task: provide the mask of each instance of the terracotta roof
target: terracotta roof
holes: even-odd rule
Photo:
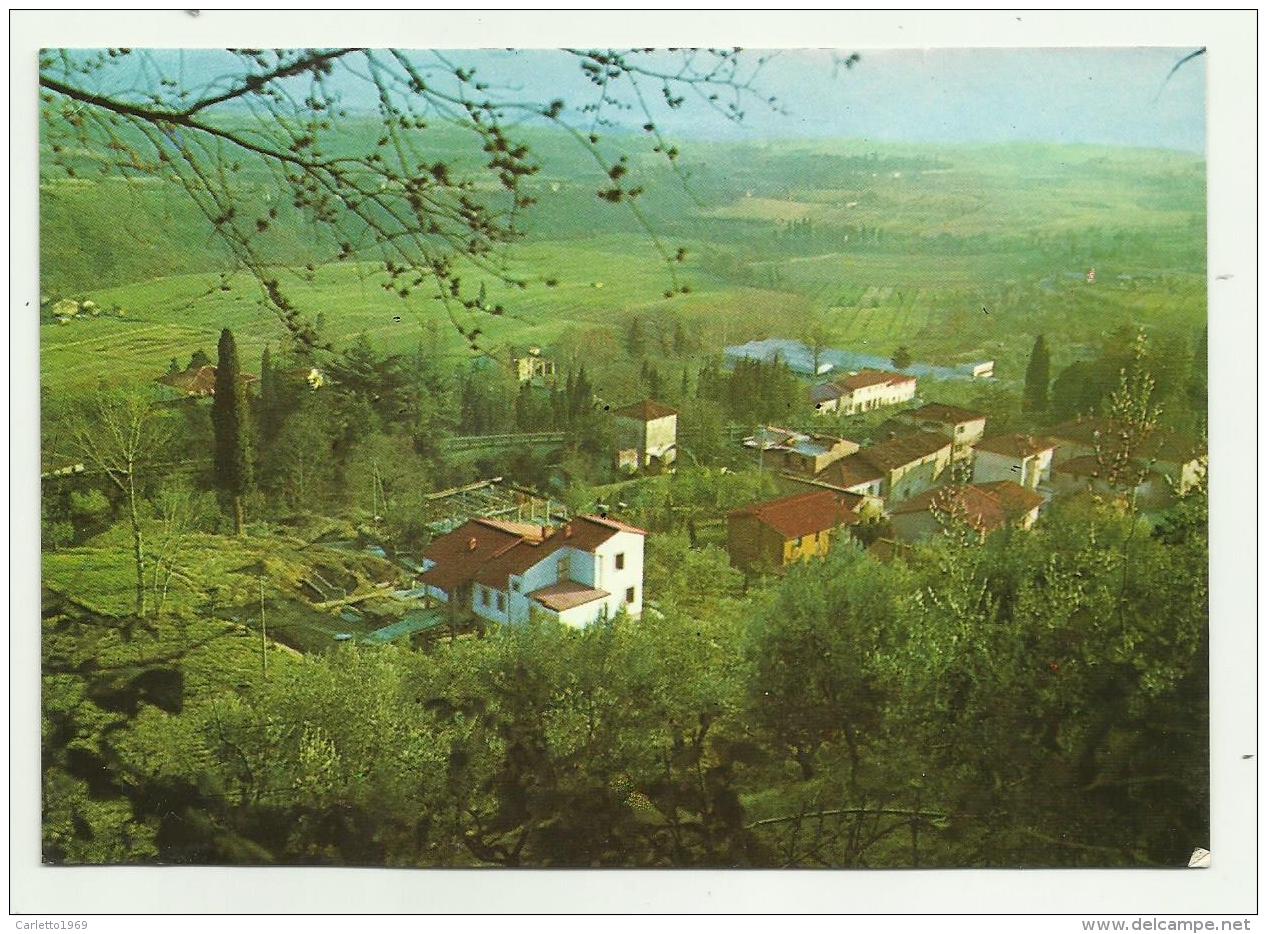
[[[1023,458],[1033,456],[1041,452],[1054,449],[1056,442],[1049,438],[1018,434],[1008,434],[985,439],[977,443],[976,449],[1007,456]]]
[[[581,516],[559,527],[547,528],[483,519],[471,520],[456,530],[433,541],[424,552],[424,557],[436,562],[437,566],[423,573],[422,580],[449,592],[455,587],[476,581],[497,589],[505,589],[509,576],[523,573],[564,546],[591,553],[618,532],[647,533],[631,526],[598,516]]]
[[[1099,459],[1094,454],[1075,457],[1053,466],[1053,472],[1063,473],[1075,476],[1093,478],[1102,476],[1104,469]]]
[[[531,592],[528,597],[556,612],[560,612],[611,596],[608,592],[570,581],[566,581]]]
[[[854,457],[863,457],[884,471],[894,470],[934,454],[951,446],[951,441],[943,435],[922,431],[917,431],[909,434],[890,439],[862,449]]]
[[[1049,430],[1059,441],[1067,441],[1093,448],[1097,447],[1110,454],[1114,448],[1125,441],[1126,429],[1120,422],[1102,417],[1087,417],[1067,421]],[[1155,430],[1138,444],[1140,458],[1175,464],[1187,463],[1204,455],[1204,450],[1198,441],[1183,433],[1164,428]]]
[[[733,517],[750,516],[777,532],[788,540],[858,522],[860,518],[849,501],[839,493],[831,490],[817,490],[810,492],[797,494],[735,510],[729,514]]]
[[[677,411],[653,400],[648,399],[638,403],[614,410],[612,414],[616,416],[631,418],[643,421],[649,421],[661,418],[678,415]]]
[[[935,510],[956,515],[980,531],[990,531],[1002,527],[1008,520],[1018,518],[1043,503],[1043,497],[1011,481],[1000,481],[989,483],[938,487],[924,492],[893,507],[891,512],[894,516]]]
[[[933,422],[940,424],[958,424],[971,421],[984,420],[986,415],[942,403],[932,402],[906,413],[906,416],[917,420]]]
[[[1010,518],[1016,518],[1042,505],[1046,501],[1040,494],[1010,480],[977,483],[977,487],[993,495],[999,502]]]
[[[522,536],[506,530],[485,520],[470,520],[451,532],[432,541],[423,552],[423,558],[436,563],[421,575],[421,581],[449,593],[471,582],[484,565],[525,540]]]
[[[845,489],[883,479],[886,473],[860,453],[856,453],[838,460],[816,475],[817,480]]]
[[[188,368],[177,373],[170,373],[160,377],[155,381],[190,395],[199,396],[214,396],[217,369],[216,365],[205,365],[197,368]],[[248,385],[257,381],[258,377],[251,374],[243,373],[238,376],[241,382]]]
[[[915,377],[908,376],[898,373],[875,370],[863,370],[835,380],[834,385],[848,392],[875,385],[892,384],[898,384],[908,382],[916,382]]]

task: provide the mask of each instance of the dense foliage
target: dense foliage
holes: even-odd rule
[[[908,563],[881,564],[850,547],[741,598],[721,556],[659,542],[649,556],[660,612],[579,631],[539,624],[433,646],[429,651],[354,648],[271,663],[266,677],[239,665],[213,665],[217,644],[241,644],[198,611],[125,636],[121,623],[67,603],[45,608],[45,857],[56,862],[143,861],[459,866],[850,866],[1179,865],[1207,833],[1206,530],[1203,493],[1180,502],[1150,534],[1141,517],[1102,505],[1070,506],[1030,535],[1000,535],[973,547],[948,539],[921,548]]]

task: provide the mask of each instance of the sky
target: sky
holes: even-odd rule
[[[757,81],[763,96],[776,95],[788,112],[780,115],[752,101],[741,124],[730,123],[696,100],[674,112],[657,103],[656,122],[676,137],[730,139],[837,138],[912,143],[980,143],[1031,142],[1130,146],[1205,152],[1205,58],[1194,58],[1167,79],[1172,68],[1193,48],[1083,48],[1073,49],[783,50],[770,59]],[[477,70],[477,77],[520,98],[546,102],[560,96],[576,107],[593,97],[594,89],[582,76],[577,58],[559,51],[446,50],[448,60]],[[225,52],[163,51],[160,56],[180,56],[183,74],[190,79],[224,78]],[[374,102],[367,84],[345,70],[336,77],[349,106],[371,107]],[[857,51],[862,58],[853,68],[836,67],[834,59]],[[742,54],[752,61],[766,53],[749,49]],[[629,115],[631,127],[644,122],[640,114]]]
[[[748,106],[743,124],[732,125],[702,105],[688,105],[676,114],[657,114],[661,125],[680,136],[751,139],[825,137],[901,142],[996,143],[1013,141],[1132,146],[1205,152],[1205,58],[1189,61],[1167,80],[1170,71],[1192,48],[1118,48],[1114,49],[966,49],[858,51],[862,59],[852,68],[835,67],[832,60],[856,50],[789,50],[778,53],[762,70],[759,82],[763,92],[779,97],[789,113],[778,115],[756,104]],[[510,84],[542,99],[558,95],[581,101],[588,88],[580,79],[576,61],[560,52],[485,52],[454,53],[451,57],[476,65],[480,77]],[[753,58],[763,53],[753,50],[743,53]]]

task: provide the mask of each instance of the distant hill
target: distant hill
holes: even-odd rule
[[[1022,145],[984,146],[880,145],[863,142],[690,143],[682,157],[685,184],[636,139],[615,137],[616,145],[628,143],[634,171],[645,175],[643,209],[665,235],[750,251],[805,255],[828,248],[874,249],[883,241],[894,252],[949,249],[951,239],[970,250],[1005,241],[1028,252],[1037,241],[1110,236],[1128,246],[1132,236],[1148,236],[1150,250],[1163,249],[1168,260],[1192,269],[1205,256],[1203,239],[1205,190],[1203,160],[1187,154],[1148,150]],[[129,182],[95,176],[87,153],[76,179],[45,173],[41,185],[41,274],[45,292],[68,293],[169,275],[231,269],[231,256],[181,190],[153,180]],[[588,154],[564,135],[542,129],[523,132],[543,165],[533,184],[539,203],[522,219],[527,238],[560,239],[638,231],[627,210],[600,202],[595,193],[604,180]],[[280,215],[261,247],[266,257],[282,263],[320,262],[332,256],[337,245],[324,241],[261,172],[248,168],[239,177]],[[481,154],[468,135],[447,128],[426,132],[435,154],[459,168],[474,168]],[[377,122],[364,118],[346,122],[348,147],[377,132]],[[799,221],[772,245],[772,233]]]

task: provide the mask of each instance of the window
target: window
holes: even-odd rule
[[[490,603],[489,591],[481,586],[480,591],[480,601],[483,606],[488,606]]]
[[[625,553],[617,553],[615,556],[615,568],[618,570],[623,570],[625,566]]]
[[[520,591],[521,584],[521,580],[518,578],[512,578],[510,586],[513,591],[518,592]]]
[[[496,601],[497,609],[500,613],[505,611],[505,593],[498,591],[496,594]]]
[[[631,604],[635,602],[635,587],[631,587],[626,589],[625,596],[625,602]]]

